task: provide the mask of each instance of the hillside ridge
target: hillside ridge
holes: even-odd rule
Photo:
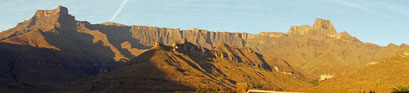
[[[26,86],[16,86],[16,87],[25,89],[31,86],[38,86],[32,81],[39,81],[51,85],[75,81],[98,74],[103,74],[119,68],[136,58],[154,48],[162,49],[160,54],[166,58],[172,59],[176,59],[180,62],[196,63],[206,63],[201,59],[205,58],[205,61],[224,61],[224,63],[219,65],[237,65],[236,63],[244,64],[266,73],[277,72],[288,75],[299,75],[309,81],[312,79],[318,80],[323,76],[334,75],[334,76],[346,74],[367,66],[380,59],[394,55],[396,52],[409,49],[408,44],[381,46],[370,43],[364,43],[357,38],[345,32],[337,32],[331,21],[317,17],[312,25],[291,26],[287,33],[277,32],[262,32],[255,34],[240,32],[216,32],[203,29],[194,28],[190,30],[182,30],[178,28],[171,28],[147,26],[126,25],[118,23],[109,22],[97,24],[92,24],[86,21],[78,21],[71,15],[66,7],[59,6],[55,9],[49,10],[38,10],[31,18],[16,25],[16,27],[0,32],[0,47],[4,48],[0,54],[9,58],[0,59],[0,64],[11,64],[9,65],[4,65],[4,69],[0,69],[3,73],[12,73],[0,78],[8,81],[12,81],[19,84],[26,84]],[[279,89],[279,87],[273,86],[268,86],[264,84],[266,88]],[[76,78],[70,79],[64,78],[65,74]],[[254,74],[254,78],[258,79],[263,76]],[[198,72],[214,73],[202,69]],[[220,76],[227,77],[220,74],[215,74],[214,79]],[[229,83],[228,88],[232,88],[235,83]],[[61,72],[61,74],[52,75],[51,73]],[[171,57],[162,55],[171,53]],[[274,64],[270,62],[280,62],[280,64]],[[163,60],[155,60],[158,62],[163,62]],[[27,70],[21,70],[21,68],[27,68]],[[17,79],[9,78],[11,77],[18,77]]]
[[[272,90],[291,90],[295,88],[301,88],[311,86],[306,82],[302,81],[304,78],[303,74],[294,69],[282,59],[275,57],[265,57],[253,51],[248,51],[248,48],[235,48],[222,43],[218,49],[209,49],[198,46],[184,40],[177,41],[172,45],[168,46],[157,42],[153,44],[154,46],[133,59],[125,65],[111,72],[103,74],[64,86],[61,86],[56,90],[61,91],[71,91],[90,92],[92,86],[98,86],[97,88],[93,88],[92,92],[103,92],[116,91],[120,89],[124,89],[124,92],[137,91],[153,91],[157,92],[162,91],[191,91],[196,88],[204,85],[213,90],[234,90],[237,83],[247,83],[250,88],[256,88]],[[115,85],[115,83],[120,83],[120,85]]]

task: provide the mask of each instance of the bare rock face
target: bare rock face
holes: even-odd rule
[[[44,32],[56,32],[56,28],[71,30],[75,30],[76,24],[76,22],[75,17],[68,14],[68,9],[62,6],[58,6],[56,9],[50,10],[37,10],[34,16],[30,19],[20,23],[15,27],[11,29],[1,32],[0,39],[1,40],[5,40],[3,39],[14,37],[34,30],[38,30]]]
[[[197,46],[191,43],[186,41],[187,40],[178,40],[180,41],[175,41],[172,45],[173,50],[178,52],[187,54],[192,55],[197,55],[197,57],[202,57],[204,56],[209,57],[213,57],[213,53],[212,55],[209,50],[204,48],[205,47]]]
[[[310,33],[310,32],[312,28],[311,26],[307,25],[302,25],[300,26],[291,26],[289,31],[288,32],[289,35],[293,36],[298,35],[299,36],[300,35],[304,35]]]
[[[69,20],[71,21],[76,19],[72,16],[68,14],[68,10],[67,8],[62,6],[58,6],[56,9],[50,10],[37,10],[37,11],[34,16],[35,17],[42,18],[42,20],[38,21],[36,19],[36,23],[41,23],[43,21],[48,21],[50,23],[55,23],[60,22],[65,23],[64,19],[65,20]]]
[[[97,31],[90,31],[90,29],[80,28],[83,26],[87,25],[86,22],[77,22],[74,17],[68,14],[67,8],[60,6],[53,10],[38,10],[32,18],[21,23],[20,23],[15,27],[0,33],[0,46],[2,53],[0,53],[1,57],[6,55],[9,57],[0,59],[0,64],[11,64],[3,67],[9,69],[2,69],[2,72],[13,73],[5,77],[14,77],[12,78],[2,79],[15,82],[17,84],[23,84],[24,86],[12,89],[8,92],[15,90],[18,92],[24,92],[31,91],[28,89],[34,89],[45,90],[57,84],[74,81],[94,74],[110,71],[115,66],[119,65],[121,63],[115,63],[114,59],[119,56],[115,56],[116,51],[112,52],[117,48],[112,47],[107,43],[101,41],[105,38],[102,33],[97,33]],[[1,82],[0,86],[9,85]]]
[[[333,36],[337,35],[337,33],[334,27],[330,21],[328,20],[323,19],[319,18],[316,18],[315,22],[312,27],[308,25],[295,26],[291,26],[289,31],[288,32],[289,35],[292,36],[308,35],[323,36]]]
[[[28,26],[33,26],[37,28],[48,29],[52,29],[55,28],[51,26],[53,26],[64,29],[71,29],[75,28],[76,24],[76,22],[75,17],[68,14],[68,10],[67,8],[62,6],[58,6],[56,9],[52,10],[37,10],[37,11],[33,17],[28,21],[27,22],[29,23]],[[47,27],[48,26],[50,27]]]
[[[319,18],[316,18],[315,22],[313,26],[313,31],[314,29],[316,34],[332,35],[336,35],[337,33],[334,27],[330,21],[328,20],[323,19]]]
[[[335,31],[335,29],[331,22],[328,20],[323,19],[319,18],[317,18],[316,17],[315,22],[313,26],[314,29],[323,29],[333,31]]]

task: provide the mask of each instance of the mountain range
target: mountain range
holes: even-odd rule
[[[127,25],[109,22],[96,24],[92,24],[86,21],[77,21],[74,16],[70,15],[67,8],[60,6],[52,10],[37,10],[34,16],[29,19],[17,24],[17,26],[0,33],[0,73],[0,91],[7,92],[114,92],[119,90],[123,92],[136,92],[149,91],[153,92],[178,91],[194,91],[195,87],[208,86],[214,90],[233,90],[237,83],[247,83],[249,88],[255,88],[271,90],[296,90],[300,89],[304,91],[325,89],[334,82],[341,83],[347,76],[359,78],[350,73],[362,73],[362,75],[373,75],[364,71],[373,71],[382,67],[388,67],[388,65],[383,65],[379,67],[373,67],[382,64],[369,65],[396,55],[400,51],[409,50],[408,44],[382,46],[362,41],[345,32],[337,32],[332,23],[328,20],[317,18],[313,25],[291,26],[287,33],[275,32],[261,32],[257,34],[238,32],[216,32],[195,28],[191,30],[181,30],[177,28],[167,28],[144,26]],[[320,85],[312,87],[311,81],[319,81]],[[350,78],[352,82],[355,78]]]

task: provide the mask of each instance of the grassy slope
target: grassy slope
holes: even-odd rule
[[[382,93],[391,92],[393,87],[399,84],[404,84],[409,82],[409,60],[408,55],[405,55],[401,53],[393,56],[394,57],[387,58],[374,65],[370,65],[354,72],[339,76],[323,81],[317,86],[313,87],[314,88],[305,89],[305,91],[321,93],[323,92],[326,93],[344,93],[359,92],[362,90],[368,92],[371,90]]]

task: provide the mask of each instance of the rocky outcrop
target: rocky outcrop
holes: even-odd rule
[[[308,25],[295,26],[291,26],[289,31],[288,32],[289,35],[292,36],[308,35],[323,36],[333,36],[337,35],[337,33],[334,27],[330,21],[328,20],[323,19],[319,18],[316,18],[315,22],[312,27]]]
[[[76,26],[76,22],[75,17],[68,14],[68,10],[67,8],[62,6],[58,6],[56,9],[52,10],[37,10],[37,11],[33,17],[30,21],[31,24],[29,25],[44,26],[49,26],[54,25],[63,29],[68,29]]]
[[[328,20],[323,19],[319,18],[316,18],[316,19],[312,28],[315,34],[322,35],[336,35],[337,33],[334,27],[330,21]]]
[[[308,25],[303,25],[299,26],[291,26],[289,31],[288,32],[289,35],[292,36],[296,36],[303,35],[307,34],[311,31],[312,27]]]

